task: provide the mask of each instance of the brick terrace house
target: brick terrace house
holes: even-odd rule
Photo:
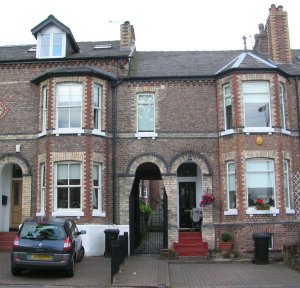
[[[84,240],[87,255],[102,255],[104,251],[104,229],[115,228],[129,232],[131,253],[139,246],[143,237],[139,207],[140,199],[152,190],[156,196],[149,203],[159,203],[153,210],[159,210],[163,236],[154,240],[161,243],[160,249],[176,247],[180,233],[191,228],[189,213],[192,208],[198,206],[204,193],[213,193],[216,198],[215,203],[205,206],[202,237],[210,249],[218,248],[221,232],[225,230],[232,232],[235,249],[244,254],[253,248],[252,233],[267,232],[271,234],[270,249],[281,251],[284,243],[293,243],[299,240],[299,208],[296,201],[298,195],[294,179],[300,171],[299,146],[299,96],[300,50],[290,50],[287,12],[280,6],[272,5],[265,25],[260,23],[253,50],[171,52],[140,52],[135,50],[134,28],[128,21],[121,25],[120,41],[92,42],[76,42],[71,30],[52,15],[31,30],[37,44],[0,47],[0,180],[0,232],[6,232],[18,227],[22,220],[32,215],[66,217],[74,217],[79,226],[87,230]],[[258,210],[255,205],[258,198],[270,205],[270,210]],[[140,191],[145,180],[150,191]]]

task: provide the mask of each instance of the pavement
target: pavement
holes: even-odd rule
[[[25,271],[20,277],[13,276],[10,272],[10,253],[0,253],[0,287],[15,288],[37,288],[98,287],[111,287],[119,288],[140,287],[149,288],[153,287],[188,288],[258,288],[300,288],[300,273],[286,266],[281,262],[276,262],[265,265],[259,265],[253,264],[249,261],[222,261],[172,260],[164,259],[157,255],[133,256],[128,257],[121,266],[119,272],[114,278],[113,284],[111,285],[110,267],[111,259],[103,257],[85,257],[82,262],[75,264],[75,275],[71,278],[67,278],[61,273],[53,271]]]

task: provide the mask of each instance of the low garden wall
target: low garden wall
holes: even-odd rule
[[[284,262],[286,265],[291,267],[299,271],[300,271],[300,244],[295,244],[291,245],[284,245],[283,248],[284,258]]]

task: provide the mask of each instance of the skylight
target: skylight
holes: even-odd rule
[[[94,45],[94,49],[108,49],[112,48],[112,45],[110,44],[100,44],[95,46]]]

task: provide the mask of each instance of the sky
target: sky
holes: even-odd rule
[[[300,20],[299,16],[300,0],[183,0],[69,0],[10,0],[1,2],[0,33],[0,46],[27,44],[35,44],[35,39],[30,30],[51,14],[71,29],[76,42],[87,41],[107,41],[120,39],[120,24],[129,21],[134,26],[136,38],[136,46],[138,51],[190,51],[213,50],[238,50],[244,48],[242,37],[246,35],[248,49],[252,48],[255,34],[258,33],[258,24],[266,22],[271,4],[282,5],[284,10],[288,12],[291,49],[300,49]]]

